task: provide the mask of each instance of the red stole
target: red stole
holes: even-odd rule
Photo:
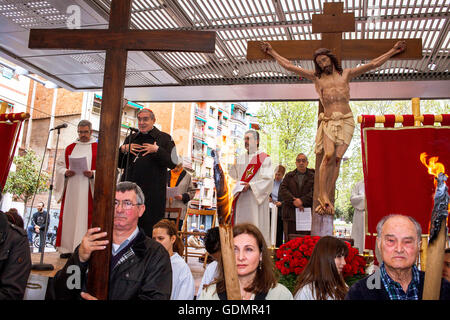
[[[255,155],[251,160],[244,171],[242,176],[240,180],[244,182],[249,183],[251,180],[256,174],[261,167],[264,161],[269,155],[263,152],[260,153]],[[241,193],[239,192],[236,197],[234,197],[232,205],[232,225],[234,226],[235,221],[236,205],[238,199]]]
[[[62,197],[61,207],[58,226],[57,232],[57,236],[55,246],[58,247],[61,245],[61,238],[63,218],[64,206],[66,194],[64,190],[63,199]],[[90,186],[88,189],[89,194],[88,195],[88,228],[90,227],[92,219],[93,202],[93,198]],[[69,157],[72,153],[74,149],[77,144],[73,143],[66,147],[65,152],[65,160],[66,168],[69,169]],[[96,170],[97,143],[95,142],[91,144],[92,149],[91,170]]]

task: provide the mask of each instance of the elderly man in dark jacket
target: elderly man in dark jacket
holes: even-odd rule
[[[288,240],[289,234],[300,234],[303,232],[296,231],[296,220],[295,211],[297,207],[301,210],[306,207],[311,207],[313,203],[314,177],[314,169],[307,168],[308,162],[306,155],[299,153],[296,158],[296,169],[286,174],[280,186],[279,192],[279,196],[282,200],[283,205],[282,208],[282,212],[283,228],[286,240]]]
[[[422,229],[419,223],[413,217],[397,214],[392,214],[382,218],[377,226],[377,237],[376,244],[382,262],[380,267],[375,273],[360,280],[351,286],[345,298],[347,300],[422,300],[422,296],[424,291],[425,277],[425,272],[419,270],[416,265],[420,250],[421,242]],[[442,277],[441,282],[439,300],[450,300],[450,283]]]
[[[0,210],[0,300],[22,300],[24,295],[26,286],[31,269],[31,257],[26,231],[8,222],[6,215]],[[1,192],[0,194],[0,203],[1,201]]]
[[[113,234],[112,255],[110,267],[108,300],[166,300],[170,299],[172,283],[172,272],[170,258],[166,250],[161,244],[146,236],[142,229],[138,228],[138,218],[143,214],[145,209],[143,193],[137,184],[130,182],[122,182],[117,185],[116,192]],[[98,250],[104,250],[109,241],[103,240],[107,232],[101,232],[100,228],[91,228],[87,232],[82,241],[68,260],[65,266],[55,276],[47,290],[47,298],[68,300],[75,299],[97,300],[86,292],[85,285],[87,280],[88,264],[92,252]],[[81,279],[76,279],[77,274],[81,275]]]

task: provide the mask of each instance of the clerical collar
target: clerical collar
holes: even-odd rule
[[[157,137],[158,130],[154,125],[153,128],[147,132],[144,132],[146,133],[140,131],[139,133],[143,135],[150,135],[155,138]]]
[[[152,127],[152,129],[146,132],[140,131],[141,134],[146,135],[150,133],[153,129]]]

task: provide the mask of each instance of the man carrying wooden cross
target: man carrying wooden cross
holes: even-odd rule
[[[299,75],[313,82],[325,112],[319,114],[320,124],[317,131],[315,152],[319,155],[323,150],[324,154],[319,171],[319,194],[318,198],[319,206],[314,210],[320,214],[334,214],[334,207],[328,196],[338,177],[341,160],[351,141],[355,125],[352,112],[349,105],[350,95],[350,89],[349,84],[350,80],[380,66],[393,56],[404,51],[406,47],[406,41],[398,41],[390,50],[366,64],[351,69],[342,69],[336,57],[329,49],[321,48],[315,51],[313,58],[316,70],[307,70],[294,65],[287,59],[277,53],[268,42],[261,42],[260,49],[274,58],[282,67]],[[332,167],[332,177],[327,173]],[[337,161],[331,161],[334,155]]]

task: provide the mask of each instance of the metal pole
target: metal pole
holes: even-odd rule
[[[47,237],[47,233],[49,221],[50,212],[51,204],[51,200],[53,189],[53,183],[55,170],[56,166],[58,146],[59,142],[60,132],[60,128],[58,128],[57,131],[57,138],[54,158],[53,165],[51,180],[49,191],[48,201],[47,208],[47,213],[44,234],[44,244],[43,242],[44,248],[41,248],[41,256],[40,263],[38,264],[34,264],[31,269],[38,270],[53,270],[54,266],[51,264],[44,264],[43,262],[44,256]],[[42,240],[39,245],[42,246]]]

